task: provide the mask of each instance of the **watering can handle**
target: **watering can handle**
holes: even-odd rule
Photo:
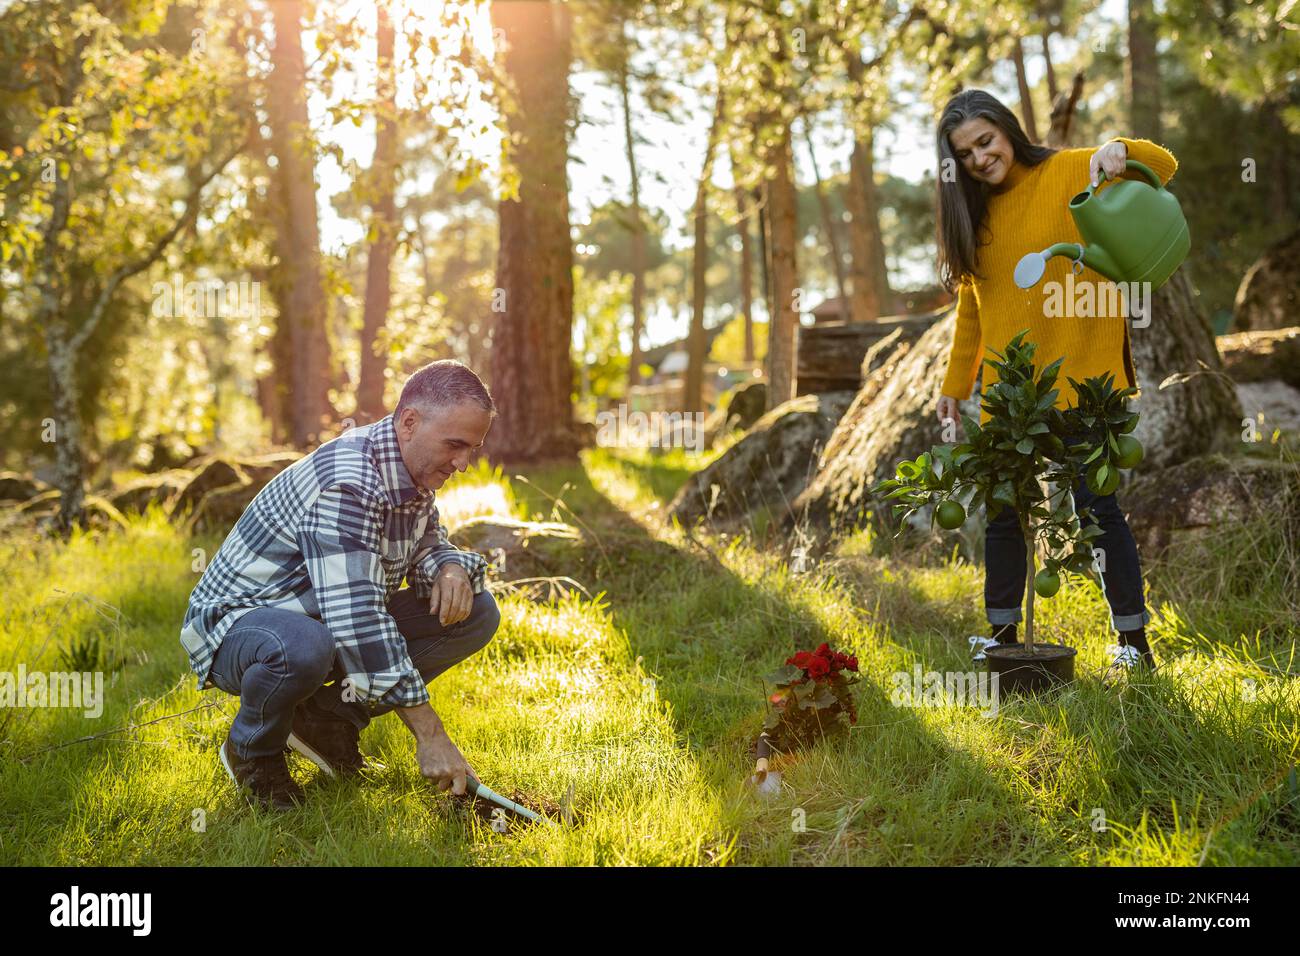
[[[1145,175],[1153,187],[1158,190],[1163,189],[1163,185],[1160,179],[1149,167],[1137,160],[1129,159],[1126,162],[1126,169],[1135,169]],[[1087,191],[1090,197],[1107,182],[1107,176],[1104,169],[1100,170],[1101,180],[1096,186],[1090,184]]]

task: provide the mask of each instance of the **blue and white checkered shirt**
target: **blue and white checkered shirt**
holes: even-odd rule
[[[455,549],[439,521],[433,492],[415,485],[402,459],[391,414],[376,423],[347,431],[274,477],[246,508],[193,590],[180,637],[201,690],[214,685],[207,679],[215,654],[226,632],[245,612],[261,606],[301,612],[325,623],[334,637],[337,655],[360,702],[412,706],[429,701],[423,680],[410,659],[405,641],[385,606],[405,578],[421,597],[430,597],[434,575],[449,561],[466,568],[475,594],[483,591],[486,561],[480,554]]]

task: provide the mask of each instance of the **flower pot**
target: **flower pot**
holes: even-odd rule
[[[1023,644],[990,647],[985,650],[990,675],[997,674],[999,693],[1038,693],[1073,680],[1076,649],[1062,645],[1035,643],[1033,654],[1028,653]]]

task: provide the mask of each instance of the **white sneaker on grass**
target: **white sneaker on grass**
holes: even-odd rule
[[[972,650],[972,660],[977,661],[986,660],[985,649],[991,646],[998,646],[999,642],[993,638],[980,635],[973,635],[967,638]]]
[[[1136,668],[1141,662],[1141,655],[1137,648],[1130,645],[1123,645],[1113,644],[1106,647],[1107,652],[1111,655],[1112,661],[1111,666],[1131,670]]]

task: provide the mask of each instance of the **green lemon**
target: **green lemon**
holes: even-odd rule
[[[952,530],[960,527],[966,521],[966,514],[962,505],[955,501],[943,501],[937,508],[937,523],[946,530]]]
[[[1096,496],[1103,497],[1113,494],[1117,490],[1119,483],[1119,477],[1118,468],[1108,465],[1104,459],[1096,462],[1090,469],[1087,476],[1087,486]],[[1106,471],[1104,483],[1099,482],[1099,476],[1103,467]]]
[[[1060,586],[1060,579],[1058,574],[1044,568],[1037,573],[1034,579],[1034,590],[1040,597],[1049,598],[1058,593]]]
[[[1116,439],[1119,450],[1115,463],[1119,468],[1130,469],[1141,463],[1144,457],[1144,449],[1140,442],[1129,434],[1122,434]]]

